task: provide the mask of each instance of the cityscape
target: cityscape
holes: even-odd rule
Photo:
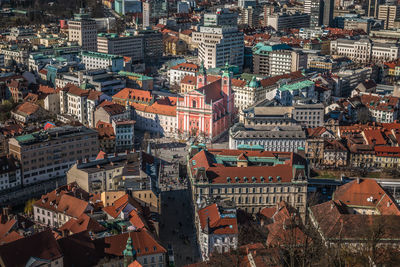
[[[0,0],[0,267],[265,267],[329,266],[338,267],[400,267],[400,0]]]

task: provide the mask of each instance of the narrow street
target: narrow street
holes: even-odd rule
[[[194,223],[191,201],[189,190],[174,190],[162,192],[162,212],[161,221],[160,238],[163,245],[167,248],[170,243],[174,251],[175,265],[179,267],[188,264],[196,262],[199,260],[198,247],[196,237],[196,231]]]

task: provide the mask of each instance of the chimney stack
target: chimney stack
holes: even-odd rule
[[[360,184],[360,178],[357,178],[357,184]]]

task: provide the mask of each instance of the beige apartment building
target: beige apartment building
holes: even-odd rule
[[[400,7],[396,5],[380,5],[379,8],[378,19],[383,20],[384,22],[384,28],[387,29],[391,29],[395,28],[395,21],[399,19],[400,17]]]
[[[16,137],[9,140],[9,153],[20,161],[23,176],[22,183],[26,185],[58,177],[63,176],[70,166],[72,166],[76,161],[95,157],[99,150],[98,137],[98,132],[83,126],[77,127],[67,126],[63,126]]]
[[[193,147],[190,152],[188,160],[188,168],[193,200],[194,203],[219,198],[233,201],[237,207],[251,213],[256,213],[265,207],[275,207],[280,201],[285,201],[294,207],[298,209],[300,213],[304,215],[306,209],[307,183],[308,171],[305,159],[297,154],[290,152],[276,152],[257,150],[241,150],[207,149],[203,146]]]
[[[77,42],[81,46],[83,50],[92,51],[97,52],[97,34],[96,21],[92,19],[91,20],[87,14],[85,14],[81,9],[81,13],[75,15],[75,19],[68,21],[68,40],[72,42]]]

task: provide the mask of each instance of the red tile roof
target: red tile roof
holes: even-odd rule
[[[233,79],[232,80],[232,86],[237,87],[244,87],[246,86],[246,82],[245,80]]]
[[[298,178],[299,176],[306,178],[305,169],[297,169],[294,173],[294,168],[292,164],[302,164],[301,158],[289,152],[252,151],[234,150],[227,150],[209,149],[208,151],[202,150],[191,158],[192,175],[197,177],[201,168],[204,168],[207,176],[211,183],[221,184],[232,183],[242,183],[253,182],[253,176],[256,182],[261,183],[291,182],[294,177]],[[245,153],[247,157],[274,157],[283,159],[284,163],[273,166],[249,166],[245,168],[243,167],[228,167],[214,162],[214,155],[234,156],[238,157],[241,153]]]
[[[267,87],[273,85],[274,85],[279,81],[283,79],[288,79],[293,80],[304,79],[304,76],[301,71],[296,71],[298,72],[294,72],[287,74],[279,75],[264,79],[260,81],[261,86],[263,87]]]
[[[42,195],[41,199],[37,200],[34,204],[34,206],[40,207],[45,209],[54,211],[60,213],[64,213],[72,217],[77,218],[81,216],[89,207],[89,203],[87,202],[89,198],[89,194],[85,191],[78,187],[76,183],[72,183],[65,186],[60,187],[52,192]],[[83,197],[81,199],[77,197]]]
[[[39,106],[33,103],[29,102],[25,102],[21,104],[16,108],[16,112],[21,113],[27,116],[31,115],[37,112],[40,108]]]
[[[97,221],[86,214],[83,214],[77,218],[73,218],[71,219],[58,229],[61,231],[67,230],[73,234],[78,233],[84,231],[89,231],[95,233],[101,232],[107,230],[102,225],[97,222]]]
[[[197,85],[197,77],[195,76],[190,75],[186,75],[181,81],[181,84],[184,84]]]
[[[400,147],[381,146],[380,146],[375,146],[374,148],[376,156],[383,157],[400,157]]]
[[[222,80],[218,79],[214,81],[213,81],[202,87],[197,89],[197,91],[205,95],[205,99],[206,103],[211,103],[211,101],[215,102],[220,99],[222,99],[221,85],[221,81]],[[207,78],[207,83],[208,81],[208,76]]]
[[[361,207],[377,209],[381,215],[400,215],[400,210],[396,203],[392,198],[392,196],[385,191],[374,179],[358,179],[341,186],[335,191],[333,196],[333,200],[340,201],[347,206]]]
[[[197,72],[199,68],[199,66],[195,64],[189,63],[182,63],[180,64],[179,64],[173,67],[171,67],[171,69],[176,70],[180,70],[193,72]]]
[[[142,265],[136,260],[134,261],[127,266],[129,267],[142,267]]]
[[[209,229],[211,234],[221,234],[219,235],[228,234],[238,234],[238,228],[237,221],[236,217],[232,218],[233,217],[222,217],[218,208],[217,204],[214,203],[206,207],[199,210],[198,213],[199,218],[201,227],[204,230],[207,225],[207,217],[209,220]]]
[[[127,241],[130,235],[132,240],[133,246],[137,253],[137,256],[151,255],[154,254],[166,253],[166,249],[160,245],[148,231],[144,229],[134,231],[112,236],[106,237],[104,238],[105,248],[105,253],[111,255],[119,256],[123,256],[123,250],[125,249]]]
[[[14,218],[8,219],[7,216],[1,215],[0,216],[0,239],[4,238],[11,230],[15,225],[16,227],[17,222]]]
[[[4,237],[0,239],[0,245],[2,245],[8,243],[13,242],[20,239],[24,238],[25,237],[21,235],[15,231],[13,231],[11,232]]]
[[[365,139],[367,144],[380,145],[386,145],[387,143],[387,142],[384,137],[381,130],[375,129],[366,129],[363,131],[363,135]]]
[[[59,91],[54,88],[48,86],[42,85],[40,85],[39,89],[39,93],[40,92],[44,94],[53,94],[58,92]]]
[[[119,104],[112,103],[112,104],[107,105],[103,105],[102,107],[108,114],[112,116],[115,115],[120,114],[125,112],[125,107]]]
[[[62,253],[60,248],[58,244],[53,235],[51,230],[47,230],[40,232],[1,246],[0,247],[0,257],[4,266],[22,267],[26,265],[29,259],[33,257],[45,260],[53,261],[62,258]]]
[[[318,230],[326,240],[331,240],[334,242],[345,242],[350,239],[352,243],[362,243],[369,242],[367,235],[373,231],[374,231],[374,227],[384,222],[384,227],[382,227],[382,234],[378,243],[382,241],[386,244],[393,242],[398,243],[400,239],[400,216],[396,215],[365,215],[348,213],[346,205],[339,201],[330,200],[330,201],[310,207],[310,215],[317,225]]]
[[[126,100],[127,99],[131,99],[134,101],[139,101],[150,102],[153,98],[151,91],[136,89],[128,88],[124,88],[113,96],[113,98],[117,98]]]
[[[361,97],[361,102],[365,105],[370,109],[381,110],[379,111],[395,112],[397,108],[399,105],[399,98],[391,96],[386,96],[382,97],[370,94],[362,94]]]
[[[84,90],[80,88],[73,84],[67,84],[64,88],[68,93],[77,96],[82,96],[80,97],[86,96],[86,98],[89,94],[89,92],[88,90]]]

